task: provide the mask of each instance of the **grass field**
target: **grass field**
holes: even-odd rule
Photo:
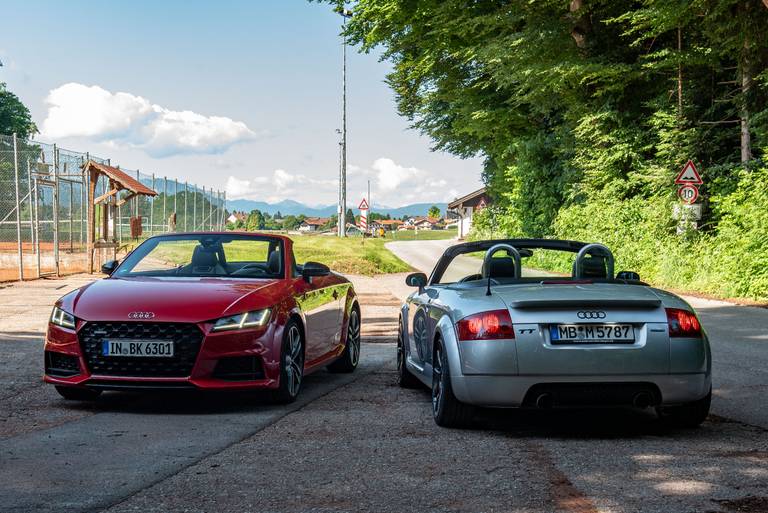
[[[342,273],[351,273],[369,275],[412,271],[410,266],[398,258],[383,246],[388,242],[410,240],[437,240],[454,238],[457,234],[457,230],[421,230],[417,232],[409,230],[395,233],[389,233],[383,238],[363,238],[359,236],[353,236],[343,239],[330,235],[310,234],[287,234],[294,242],[294,251],[297,262],[302,263],[310,260],[326,264],[335,271]],[[195,244],[182,244],[175,246],[167,246],[159,253],[152,255],[157,259],[163,260],[170,265],[181,262],[188,262]],[[238,242],[228,249],[231,258],[244,260],[265,259],[263,255],[252,256],[253,246],[248,245],[242,248],[237,248]],[[136,241],[127,244],[129,250],[136,246]]]
[[[407,272],[411,270],[410,266],[398,258],[383,246],[392,239],[364,239],[360,237],[351,237],[343,239],[334,236],[316,235],[292,236],[296,260],[301,263],[311,260],[326,264],[335,271],[342,273],[350,273],[371,275],[385,273]]]
[[[364,239],[358,236],[341,239],[335,236],[321,235],[290,235],[294,242],[294,250],[297,261],[301,263],[308,260],[318,261],[327,265],[337,272],[371,275],[388,273],[405,272],[412,270],[410,266],[398,258],[383,246],[388,242],[408,240],[434,240],[455,238],[457,234],[457,230],[421,230],[417,232],[408,230],[394,233],[389,233],[383,238],[368,238]]]

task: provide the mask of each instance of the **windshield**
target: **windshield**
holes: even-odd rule
[[[570,277],[570,269],[576,254],[567,252],[542,249],[533,250],[521,250],[522,264],[522,277],[544,279]],[[483,260],[487,253],[483,251],[473,251],[455,256],[447,265],[438,283],[443,284],[481,280]],[[492,275],[497,281],[508,281],[515,276],[515,266],[513,258],[503,250],[494,254],[491,265]],[[554,268],[558,271],[543,270]]]
[[[283,244],[281,239],[240,235],[193,234],[195,235],[172,235],[152,238],[147,240],[128,256],[115,272],[114,277],[124,277],[150,276],[157,277],[230,277],[271,279],[283,277]]]
[[[578,251],[588,245],[580,242],[539,239],[508,239],[510,240],[482,241],[457,245],[447,250],[435,267],[431,280],[431,284],[473,283],[481,285],[483,273],[483,260],[488,249],[499,244],[512,245],[519,253],[521,258],[522,274],[518,274],[514,257],[502,248],[495,252],[489,264],[489,274],[495,283],[514,283],[556,280],[561,281],[604,280],[612,280],[613,258],[608,249],[599,247],[590,248],[583,256],[578,257]]]

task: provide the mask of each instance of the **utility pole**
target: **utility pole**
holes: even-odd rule
[[[344,8],[343,2],[338,11],[343,20],[342,25],[342,36],[343,40],[342,49],[343,58],[342,75],[342,124],[340,188],[339,214],[338,225],[338,236],[342,238],[346,238],[346,182],[347,160],[347,138],[346,115],[346,56],[347,44],[345,31],[347,18],[352,16],[352,13]]]

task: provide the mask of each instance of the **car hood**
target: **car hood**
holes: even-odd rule
[[[284,294],[281,285],[285,280],[230,279],[210,278],[112,278],[96,281],[63,298],[61,302],[62,307],[71,312],[78,318],[88,321],[129,321],[131,312],[150,312],[155,315],[152,320],[162,322],[200,322],[215,319],[222,316],[271,306],[278,302]]]

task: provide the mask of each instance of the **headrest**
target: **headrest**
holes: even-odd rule
[[[509,257],[490,258],[490,269],[488,275],[492,278],[513,278],[517,277],[516,274],[515,259]]]
[[[271,274],[276,274],[280,273],[281,267],[281,253],[278,251],[274,251],[269,255],[268,262],[268,272]]]
[[[194,272],[212,272],[219,262],[218,263],[217,247],[204,247],[201,245],[197,245],[194,250],[191,261],[191,265]]]
[[[600,279],[607,278],[606,259],[601,256],[592,256],[589,258],[584,258],[582,261],[582,278],[596,278]]]

